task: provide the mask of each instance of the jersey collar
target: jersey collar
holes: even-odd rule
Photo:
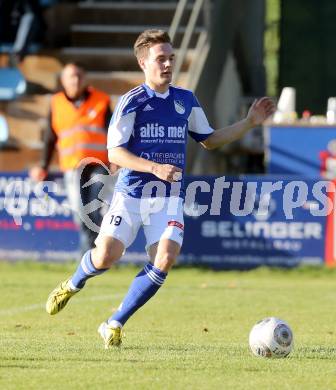
[[[168,89],[165,93],[161,94],[162,93],[157,92],[152,89],[146,84],[144,82],[143,86],[145,89],[147,93],[150,97],[152,97],[156,96],[156,97],[165,99],[169,96],[170,92],[170,86]]]

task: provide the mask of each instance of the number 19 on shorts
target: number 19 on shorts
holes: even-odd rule
[[[110,224],[112,224],[116,226],[119,226],[122,220],[122,217],[114,215],[111,216]]]

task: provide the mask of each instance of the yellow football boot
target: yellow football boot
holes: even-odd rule
[[[58,285],[50,294],[47,300],[46,305],[46,311],[51,315],[57,314],[60,311],[64,308],[71,297],[76,294],[79,290],[75,291],[70,289],[68,285],[69,280],[66,280]]]
[[[121,337],[122,339],[122,328],[120,327],[114,327],[110,325],[105,322],[104,322],[98,327],[98,332],[101,336],[103,338],[104,342],[105,349],[107,349],[111,346],[119,347],[120,346],[122,342]]]

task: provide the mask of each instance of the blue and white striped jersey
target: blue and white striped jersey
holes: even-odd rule
[[[149,88],[146,84],[142,84],[121,97],[114,112],[108,131],[107,149],[121,146],[126,148],[133,154],[161,164],[169,164],[179,167],[184,172],[186,160],[187,134],[198,142],[204,141],[213,132],[201,107],[193,93],[188,90],[171,86],[166,93],[160,94]],[[120,171],[115,190],[139,198],[143,196],[165,196],[174,195],[171,184],[161,180],[152,174],[139,172],[124,168]],[[143,194],[144,185],[152,181],[164,183],[166,190],[164,194],[160,193]],[[182,178],[180,196],[184,196],[183,182]]]

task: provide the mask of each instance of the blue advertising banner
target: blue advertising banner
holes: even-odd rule
[[[336,140],[336,127],[328,126],[288,126],[272,125],[265,128],[266,150],[266,159],[267,173],[272,174],[290,175],[292,174],[310,177],[317,177],[321,175],[330,179],[336,177],[336,149],[331,142]],[[324,172],[329,170],[333,171],[333,175],[330,176]]]
[[[53,183],[46,186],[42,183],[34,183],[25,173],[0,173],[0,258],[8,260],[20,260],[25,259],[62,261],[70,259],[75,259],[78,255],[78,229],[72,220],[71,211],[68,205],[63,181],[60,175],[54,177]]]
[[[72,213],[67,200],[63,179],[60,174],[52,175],[49,182],[36,183],[30,179],[26,172],[14,173],[0,172],[0,260],[31,260],[60,262],[68,260],[80,259],[78,228],[72,219]],[[142,263],[147,260],[147,255],[144,249],[145,245],[144,235],[141,231],[133,244],[128,250],[122,260],[126,262]]]
[[[178,263],[184,264],[203,264],[218,268],[237,269],[250,268],[261,265],[284,266],[294,266],[300,263],[319,264],[324,263],[326,219],[328,202],[326,194],[330,182],[317,179],[284,178],[275,176],[244,176],[240,177],[186,177],[185,221],[184,242]],[[54,181],[37,184],[33,182],[23,173],[0,173],[0,259],[11,260],[32,259],[42,261],[61,261],[78,258],[78,230],[72,219],[61,176],[55,176]],[[144,262],[147,258],[144,248],[144,237],[142,231],[123,257],[122,261],[131,262]]]
[[[213,204],[199,217],[185,217],[185,237],[180,262],[208,264],[214,267],[223,268],[247,268],[263,265],[282,266],[291,267],[300,263],[313,264],[320,264],[324,262],[327,203],[326,195],[329,182],[311,179],[301,180],[295,177],[287,178],[272,176],[244,176],[219,178],[209,177],[187,178],[188,185],[192,181],[207,182],[203,187],[203,192],[199,189],[196,199],[196,206]],[[225,186],[221,194],[215,187]],[[211,198],[214,193],[218,203]],[[186,208],[188,213],[188,204]]]

